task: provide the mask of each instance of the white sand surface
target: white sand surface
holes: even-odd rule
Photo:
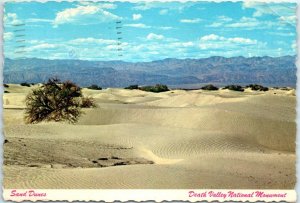
[[[84,94],[95,98],[98,108],[84,109],[84,113],[76,124],[50,122],[31,125],[23,122],[25,104],[24,100],[30,88],[11,84],[7,89],[10,93],[4,93],[4,112],[5,138],[9,141],[4,146],[4,188],[109,188],[159,189],[164,188],[214,188],[233,189],[237,188],[252,189],[293,189],[295,185],[295,138],[296,132],[295,115],[296,98],[293,90],[272,90],[265,92],[259,92],[248,90],[244,92],[236,92],[227,90],[211,91],[196,90],[192,91],[177,90],[161,93],[151,93],[138,90],[128,90],[113,88],[101,90],[83,90]]]

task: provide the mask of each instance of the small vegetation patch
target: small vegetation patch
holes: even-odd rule
[[[82,97],[81,101],[81,105],[79,105],[83,108],[92,108],[96,107],[96,105],[94,99],[91,97]]]
[[[25,121],[28,123],[37,123],[43,121],[68,121],[71,123],[75,123],[78,119],[81,113],[81,106],[86,108],[95,106],[93,98],[84,98],[81,92],[81,88],[74,83],[70,81],[66,81],[61,83],[59,79],[49,79],[47,83],[43,84],[42,86],[32,90],[32,92],[28,94],[26,98]]]
[[[144,91],[157,93],[161,92],[165,92],[170,90],[169,89],[166,85],[159,84],[154,85],[156,86],[148,86],[140,87],[139,89]]]
[[[280,90],[288,91],[293,89],[290,89],[292,88],[287,87],[281,87]]]
[[[251,85],[247,85],[246,88],[251,88],[251,90],[258,91],[267,91],[270,89],[267,87],[265,87],[261,85],[255,84],[249,84]]]
[[[86,88],[89,88],[87,89],[98,90],[102,90],[102,87],[101,87],[97,85],[94,84],[92,85]]]
[[[243,92],[244,90],[245,89],[241,86],[237,85],[229,85],[227,86],[226,86],[222,89],[228,89],[234,91],[239,91]]]
[[[28,83],[24,82],[19,84],[22,86],[26,86],[28,87],[32,86]]]
[[[153,86],[141,86],[141,87],[137,85],[131,85],[127,87],[123,88],[126,89],[133,90],[135,89],[144,91],[157,93],[162,92],[170,91],[170,89],[166,86],[168,85],[159,84],[157,84]]]
[[[204,86],[200,88],[203,90],[218,90],[219,88],[211,84],[207,85]]]
[[[4,93],[11,93],[9,91],[5,90]]]
[[[5,84],[2,85],[6,88],[9,88],[9,85]]]
[[[131,90],[135,89],[139,89],[139,86],[137,85],[131,85],[127,87],[124,88],[126,89],[130,89]]]

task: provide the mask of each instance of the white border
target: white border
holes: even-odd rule
[[[298,158],[300,154],[299,149],[299,131],[297,127],[297,165],[296,163],[297,171],[297,180],[296,189],[297,193],[293,190],[220,190],[206,189],[197,190],[199,189],[181,190],[127,190],[123,189],[115,190],[72,190],[74,189],[66,190],[63,189],[59,190],[54,190],[34,189],[39,193],[47,193],[47,198],[43,201],[52,200],[83,201],[87,201],[91,200],[98,201],[100,200],[110,202],[117,200],[122,201],[148,201],[146,200],[164,201],[181,200],[194,202],[197,201],[217,201],[221,202],[226,201],[249,201],[247,202],[264,201],[268,202],[275,201],[296,202],[296,197],[300,198],[300,183],[298,182],[300,174],[299,172],[300,166]],[[231,198],[227,199],[221,198],[193,198],[189,197],[189,191],[197,191],[198,193],[211,191],[227,193],[229,191],[241,192],[245,193],[250,192],[262,191],[266,193],[287,193],[286,199],[273,198],[275,199],[269,198],[264,199],[260,198]],[[0,1],[0,79],[3,84],[3,68],[4,64],[3,45],[3,6],[5,2],[12,2],[9,0]],[[245,0],[245,1],[268,2],[275,2],[273,3],[285,2],[298,3],[297,10],[297,52],[300,53],[300,11],[299,0]],[[3,195],[0,198],[0,202],[6,202],[2,199],[10,200],[18,202],[26,200],[33,201],[37,201],[37,198],[21,197],[10,197],[11,191],[12,190],[0,188]],[[300,81],[297,79],[297,126],[299,125],[300,119],[299,115],[300,109],[299,103],[300,93]],[[176,2],[192,2],[200,1],[213,2],[226,2],[226,0],[176,0]],[[297,78],[300,78],[300,59],[298,55],[296,63],[297,67]],[[139,0],[117,0],[120,2],[146,2]],[[3,159],[3,149],[1,146],[0,153],[0,161],[2,167]],[[57,2],[66,1],[72,2],[81,0],[56,0]],[[29,0],[13,0],[16,2],[29,2]],[[0,126],[1,132],[3,132],[3,123],[1,119]],[[36,2],[47,2],[47,0],[32,0]],[[4,90],[2,85],[0,85],[0,91],[2,95]],[[0,178],[2,184],[3,182],[3,173],[0,173]],[[1,133],[0,140],[3,144],[3,133]],[[159,2],[169,2],[175,0],[162,0]],[[0,116],[3,117],[3,112],[1,107],[0,110]],[[232,0],[229,2],[241,2],[241,0]],[[116,2],[113,0],[108,0],[105,2]],[[2,106],[3,102],[1,98],[0,105]],[[89,0],[94,2],[99,0]],[[18,190],[25,192],[28,190]],[[159,0],[151,0],[155,2]]]
[[[17,189],[19,190],[11,189],[5,189],[3,195],[5,200],[9,200],[18,202],[26,200],[33,201],[39,200],[46,201],[50,200],[79,201],[100,201],[112,202],[116,200],[121,201],[141,201],[154,200],[158,202],[166,201],[183,200],[192,202],[201,201],[217,201],[221,202],[228,201],[248,201],[252,202],[259,201],[264,201],[269,202],[273,201],[296,202],[296,192],[293,190],[227,190],[201,189],[163,189],[159,190],[147,189],[96,189],[59,189],[55,190],[37,189]],[[278,194],[285,197],[267,197],[261,198],[262,193],[267,195]],[[253,197],[238,197],[239,194],[248,194]],[[14,191],[25,196],[14,196]],[[237,197],[230,196],[228,195],[233,193]],[[41,195],[36,197],[32,194]]]

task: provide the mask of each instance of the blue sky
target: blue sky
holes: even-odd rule
[[[22,58],[67,59],[98,60],[108,61],[113,60],[121,60],[134,62],[159,60],[166,58],[204,58],[212,56],[222,56],[226,57],[241,56],[249,57],[258,56],[273,56],[296,55],[296,3],[284,3],[224,2],[220,3],[206,2],[188,2],[184,3],[172,2],[163,3],[155,2],[142,2],[138,3],[120,2],[49,2],[45,3],[31,2],[5,3],[4,26],[4,53],[6,58]]]

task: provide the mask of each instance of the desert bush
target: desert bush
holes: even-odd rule
[[[11,93],[9,91],[5,90],[4,93]]]
[[[89,88],[87,89],[98,90],[102,90],[102,87],[101,87],[97,85],[94,84],[92,85],[86,88]]]
[[[30,87],[30,84],[25,82],[19,84],[22,86],[25,86]]]
[[[81,92],[80,87],[70,81],[66,81],[62,83],[57,79],[49,79],[47,83],[33,90],[27,95],[26,100],[25,119],[27,123],[37,123],[43,121],[68,121],[72,123],[77,122],[78,118],[81,113],[80,106],[80,100],[82,96]]]
[[[244,90],[245,89],[241,86],[237,85],[229,85],[227,86],[226,86],[222,89],[227,89],[235,91],[239,91],[243,92]]]
[[[135,89],[139,89],[139,86],[137,85],[131,85],[127,87],[124,88],[126,89],[130,89],[131,90]]]
[[[203,90],[218,90],[219,88],[211,84],[207,85],[204,86],[200,88]]]
[[[267,91],[270,89],[267,87],[265,87],[261,85],[255,84],[249,84],[251,85],[247,85],[246,88],[251,88],[251,90],[258,91]]]
[[[9,85],[5,84],[2,85],[6,88],[9,88]]]
[[[288,87],[281,87],[280,90],[288,91],[292,89]]]
[[[83,108],[91,108],[96,107],[96,105],[94,99],[91,97],[83,97],[81,98],[81,102],[80,106]]]
[[[166,85],[158,84],[154,85],[156,86],[147,86],[141,87],[138,89],[145,91],[157,93],[162,92],[169,91],[169,89]]]

